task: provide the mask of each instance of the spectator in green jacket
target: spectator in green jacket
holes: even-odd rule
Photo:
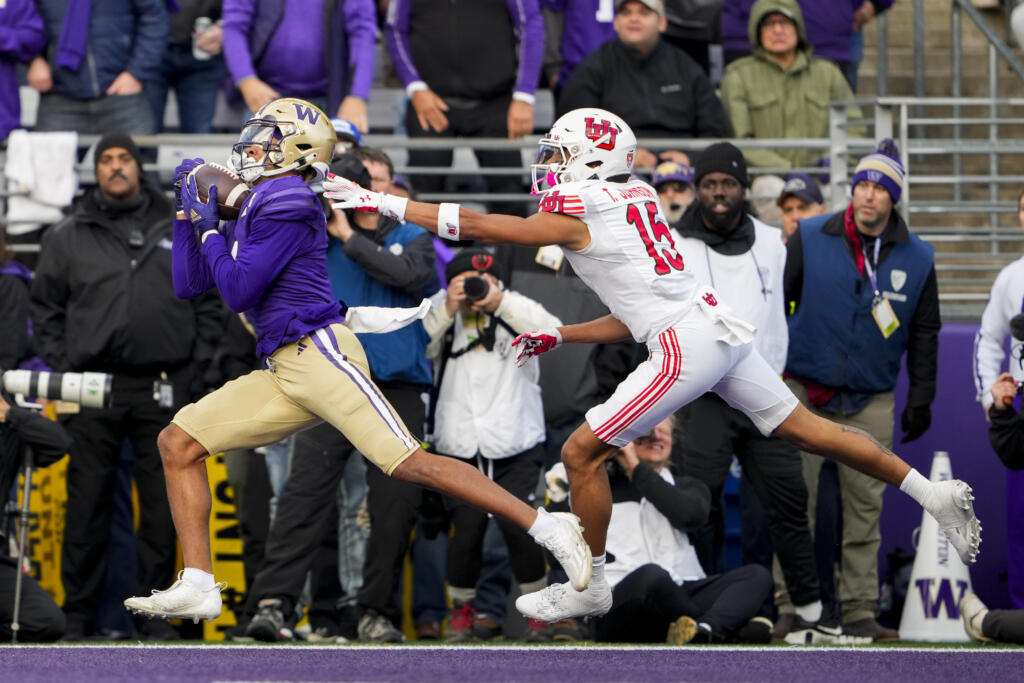
[[[753,54],[730,63],[725,71],[721,87],[723,102],[737,138],[820,138],[828,136],[828,101],[852,99],[853,95],[841,71],[833,62],[812,56],[812,48],[806,37],[803,15],[796,0],[758,0],[751,10],[748,28]],[[785,168],[814,165],[823,155],[823,150],[783,148],[774,150],[747,150],[744,155],[751,166]],[[859,115],[859,111],[851,107],[850,116]]]

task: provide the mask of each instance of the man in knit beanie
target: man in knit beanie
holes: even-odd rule
[[[843,211],[804,219],[789,238],[784,279],[790,338],[786,372],[791,389],[816,413],[867,432],[887,448],[894,446],[894,390],[903,354],[908,365],[909,389],[901,419],[902,444],[922,436],[930,426],[937,365],[937,337],[941,326],[933,247],[911,233],[899,213],[893,210],[901,197],[905,173],[896,144],[887,138],[855,167],[851,202]],[[839,588],[844,635],[880,641],[898,640],[898,633],[877,623],[879,523],[883,486],[843,464],[837,464],[843,507],[842,571]],[[804,455],[804,471],[809,493],[809,519],[814,519],[821,459]],[[779,604],[781,614],[792,611],[783,594]]]

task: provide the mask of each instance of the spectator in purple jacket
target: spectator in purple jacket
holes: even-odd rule
[[[546,84],[553,89],[560,87],[577,64],[603,44],[616,36],[613,25],[614,11],[613,4],[605,0],[539,0],[544,17],[546,39],[543,70]]]
[[[405,118],[405,127],[411,138],[472,137],[518,138],[533,132],[534,91],[539,79],[544,46],[543,21],[537,0],[392,0],[387,13],[385,33],[392,61],[410,99]],[[473,150],[481,167],[522,167],[522,158],[517,150],[478,150]],[[409,152],[409,166],[450,166],[452,150],[413,150]],[[490,192],[507,194],[523,192],[522,180],[516,175],[484,176]],[[441,175],[417,175],[412,179],[421,193],[441,192],[444,180]],[[492,211],[522,214],[522,204],[502,205],[492,202]]]
[[[885,11],[892,5],[894,0],[834,0],[827,2],[816,0],[797,0],[803,14],[808,41],[814,48],[814,56],[834,61],[847,77],[853,90],[856,80],[850,81],[848,69],[851,61],[851,42],[856,31],[877,14]],[[725,64],[752,53],[752,48],[749,42],[747,30],[750,12],[755,0],[725,0],[722,7],[721,29]]]
[[[28,62],[44,48],[46,41],[45,28],[32,0],[8,0],[4,3],[0,3],[0,141],[5,140],[11,130],[20,127],[20,111],[19,86],[15,66],[19,62]]]
[[[225,56],[229,71],[250,112],[255,112],[271,101],[283,97],[299,97],[311,102],[330,114],[354,123],[361,132],[368,132],[367,104],[372,86],[376,29],[376,10],[373,0],[268,0],[224,0],[222,12]]]

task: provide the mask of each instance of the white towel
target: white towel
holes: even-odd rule
[[[23,234],[39,229],[43,224],[59,221],[63,216],[61,209],[71,204],[78,186],[78,177],[75,169],[78,139],[77,132],[32,133],[19,129],[12,132],[9,137],[4,175],[8,181],[8,189],[13,193],[28,193],[28,196],[14,194],[9,198],[7,216],[8,226],[7,231],[11,234]]]
[[[716,339],[732,346],[740,346],[753,341],[756,331],[756,327],[750,323],[736,316],[730,307],[721,300],[715,290],[711,286],[703,285],[699,288],[694,300],[698,306],[724,333]]]
[[[352,307],[348,309],[344,325],[356,333],[385,333],[400,329],[426,316],[431,304],[429,299],[423,299],[418,307],[410,308],[390,308],[370,306]]]

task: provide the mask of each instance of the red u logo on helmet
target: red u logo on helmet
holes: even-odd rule
[[[596,122],[594,118],[585,118],[585,136],[589,139],[598,143],[596,147],[601,149],[610,150],[614,149],[616,137],[618,130],[612,123],[606,120]]]

